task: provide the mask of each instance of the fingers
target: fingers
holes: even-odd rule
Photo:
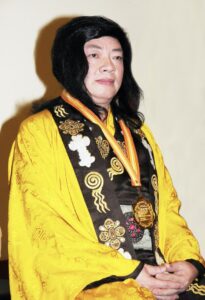
[[[175,281],[179,283],[182,283],[182,278],[180,276],[176,275],[173,273],[160,273],[162,274],[158,274],[155,276],[157,279],[171,281]]]
[[[179,291],[175,289],[156,289],[156,288],[152,290],[152,292],[156,297],[169,296],[177,296],[179,293]]]
[[[178,282],[174,281],[162,280],[155,278],[152,277],[150,280],[150,285],[155,289],[173,289],[179,291],[177,290],[181,290],[181,284]]]
[[[166,266],[164,265],[159,266],[145,265],[147,272],[152,276],[156,276],[154,275],[162,273],[166,271]]]

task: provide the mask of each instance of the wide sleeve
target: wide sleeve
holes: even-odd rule
[[[84,287],[94,281],[111,276],[126,276],[133,272],[139,264],[138,261],[126,259],[116,251],[98,242],[90,225],[88,213],[78,214],[77,210],[79,198],[75,198],[75,205],[71,203],[75,197],[75,193],[71,198],[71,193],[65,185],[63,179],[65,171],[58,161],[62,158],[63,150],[58,152],[59,137],[49,116],[45,117],[33,116],[22,124],[11,152],[9,168],[10,180],[9,219],[9,253],[10,285],[12,298],[16,300],[21,299],[37,300],[42,299],[74,299]],[[86,209],[79,205],[79,209]],[[84,220],[80,221],[83,214]],[[67,160],[63,164],[68,165]]]
[[[193,259],[198,261],[204,265],[204,261],[201,256],[199,247],[198,242],[189,228],[185,219],[181,216],[180,212],[181,202],[178,197],[177,193],[175,189],[170,175],[164,163],[163,157],[161,152],[149,128],[144,124],[143,130],[151,146],[154,155],[158,178],[158,196],[159,200],[158,207],[158,225],[159,247],[164,257],[167,262],[173,262],[182,260]]]
[[[167,261],[171,262],[183,260],[192,259],[196,260],[203,264],[205,263],[202,257],[201,257],[199,245],[194,235],[188,226],[187,223],[180,213],[181,202],[178,197],[177,193],[175,189],[170,175],[166,167],[164,165],[164,174],[163,176],[161,189],[162,189],[161,201],[163,201],[163,195],[165,200],[167,198],[167,203],[166,212],[164,212],[165,217],[161,226],[164,226],[164,235],[165,239],[164,248],[164,254],[167,259]],[[163,207],[162,210],[163,213]]]

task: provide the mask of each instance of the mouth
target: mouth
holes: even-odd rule
[[[104,85],[113,85],[114,81],[114,79],[108,79],[104,78],[106,79],[99,79],[95,81],[98,83]]]

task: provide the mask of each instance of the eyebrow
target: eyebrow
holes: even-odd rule
[[[91,49],[92,48],[101,50],[103,48],[99,46],[94,44],[91,44],[85,47],[88,49]],[[112,51],[121,52],[123,52],[122,48],[113,48]]]

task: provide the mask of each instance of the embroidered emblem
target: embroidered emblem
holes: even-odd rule
[[[65,111],[65,107],[64,109],[63,105],[58,105],[54,107],[54,113],[59,117],[64,117],[65,118],[69,113]]]
[[[155,169],[155,165],[153,156],[151,147],[148,142],[147,142],[145,138],[142,138],[142,143],[143,145],[148,151],[150,159],[150,160],[151,165],[152,163],[153,169]]]
[[[97,172],[89,172],[85,177],[84,181],[86,186],[90,189],[92,190],[92,195],[94,199],[94,203],[98,211],[98,212],[102,213],[102,212],[106,213],[106,209],[108,211],[110,211],[105,200],[105,196],[101,193],[104,182],[104,180],[101,174]]]
[[[125,213],[126,222],[126,226],[128,230],[129,234],[132,239],[133,243],[136,243],[140,241],[143,237],[144,233],[144,229],[140,228],[140,227],[136,222],[135,220],[132,212],[129,212]]]
[[[205,285],[200,285],[196,282],[194,283],[192,283],[187,290],[187,291],[191,291],[195,294],[197,294],[201,296],[205,296]]]
[[[113,221],[113,220],[108,218],[108,219],[105,220],[104,225],[102,225],[98,228],[101,232],[99,236],[100,240],[106,244],[107,245],[116,250],[120,248],[121,243],[125,242],[125,237],[124,239],[125,232],[125,228],[121,226],[120,225],[119,227],[120,223],[117,219],[117,221]]]
[[[136,222],[143,228],[150,228],[153,226],[155,218],[155,214],[151,204],[149,200],[143,197],[139,197],[136,203],[133,205],[134,215]]]
[[[79,132],[83,131],[84,129],[84,124],[79,121],[76,121],[68,119],[66,120],[59,125],[59,127],[63,132],[65,134],[69,134],[75,136],[79,134]]]
[[[87,145],[88,147],[90,144],[90,139],[86,136],[83,137],[80,133],[79,135],[73,136],[71,137],[72,141],[68,144],[68,147],[73,151],[77,151],[80,159],[79,164],[81,167],[85,166],[89,168],[94,161],[95,161],[95,157],[93,155],[92,157],[90,153],[87,149]]]
[[[123,173],[124,172],[124,168],[121,162],[115,157],[114,156],[111,160],[111,168],[108,168],[107,170],[111,181],[113,180],[113,176],[115,175],[119,175]]]
[[[100,137],[95,138],[96,143],[102,157],[104,159],[108,156],[110,149],[109,142],[107,140],[103,140],[102,136],[98,136]]]

